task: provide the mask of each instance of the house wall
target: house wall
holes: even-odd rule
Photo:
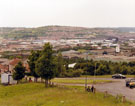
[[[1,75],[1,83],[4,84],[8,84],[8,74],[4,73],[2,74]]]

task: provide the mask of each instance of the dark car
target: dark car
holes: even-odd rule
[[[115,74],[111,76],[113,77],[111,78],[115,78],[124,79],[127,77],[121,74]]]
[[[135,81],[135,79],[127,79],[126,82],[126,86],[128,87],[130,83],[131,82]]]

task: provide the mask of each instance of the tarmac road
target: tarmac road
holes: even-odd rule
[[[115,82],[109,83],[96,84],[94,85],[97,91],[101,92],[105,92],[106,91],[110,94],[114,96],[119,95],[125,96],[126,98],[127,99],[131,101],[135,101],[135,88],[131,89],[127,87],[126,87],[125,83],[125,79],[119,79],[105,78],[95,78],[95,81],[96,79],[105,80],[111,80]],[[85,86],[85,84],[60,84],[63,85],[78,86]],[[84,79],[85,81],[85,78],[65,78],[63,78],[68,80],[69,79]],[[93,81],[94,78],[88,78],[88,80],[92,79]],[[88,84],[88,86],[92,86],[90,85]]]
[[[95,85],[95,87],[98,91],[103,92],[107,91],[108,93],[115,96],[118,95],[122,95],[126,97],[126,99],[133,101],[135,101],[135,88],[131,89],[127,87],[126,88],[125,81],[124,79],[119,79],[121,80],[118,80],[118,82],[109,83],[99,84]],[[117,80],[117,79],[113,79],[116,80]]]

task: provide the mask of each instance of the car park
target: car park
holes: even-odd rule
[[[115,78],[121,79],[125,79],[127,77],[121,74],[115,74],[111,76],[113,77],[112,78],[116,79]]]

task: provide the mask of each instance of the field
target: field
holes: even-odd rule
[[[64,78],[56,78],[51,81],[57,83],[71,84],[85,84],[85,79],[78,79]],[[96,78],[95,82],[93,79],[87,79],[87,83],[90,84],[94,84],[92,83],[96,84],[103,83],[109,83],[114,81],[108,80],[97,80]]]
[[[45,88],[43,83],[26,83],[28,84],[23,84],[8,86],[0,86],[0,106],[134,106],[134,104],[129,102],[122,103],[122,102],[114,97],[109,95],[107,98],[104,98],[104,94],[102,93],[97,93],[95,94],[84,91],[84,88],[80,87],[69,87],[71,88],[61,87]]]

